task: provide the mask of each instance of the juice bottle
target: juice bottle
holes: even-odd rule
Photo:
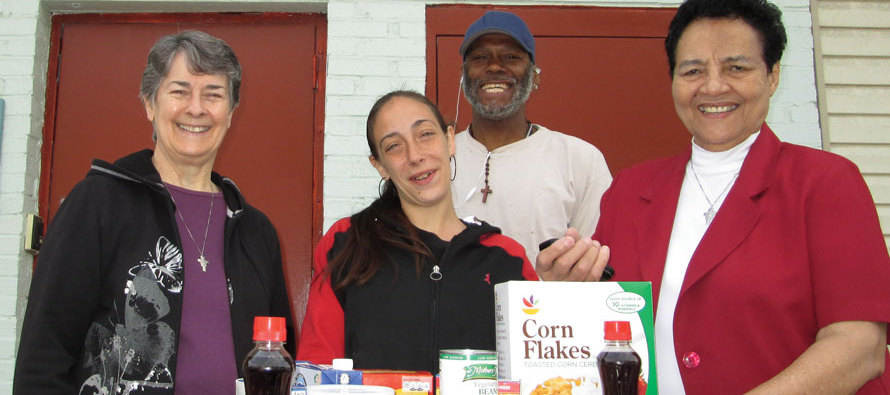
[[[254,323],[254,335],[255,347],[248,354],[243,362],[243,369],[245,376],[245,387],[247,395],[289,395],[291,390],[291,378],[294,368],[294,360],[283,347],[286,337],[285,319],[281,317],[261,317],[257,316]]]
[[[638,395],[638,382],[641,370],[641,359],[630,345],[631,337],[630,323],[626,321],[605,321],[605,338],[606,345],[597,357],[597,363],[604,395]]]

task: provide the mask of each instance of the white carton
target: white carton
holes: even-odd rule
[[[512,281],[495,285],[496,326],[499,380],[520,380],[522,395],[564,394],[585,395],[602,395],[596,358],[604,346],[604,321],[630,321],[633,339],[631,345],[642,359],[641,386],[648,395],[656,394],[653,317],[651,282],[604,282],[596,283]]]

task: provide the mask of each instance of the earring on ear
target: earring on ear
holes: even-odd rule
[[[450,158],[451,172],[451,176],[450,180],[453,182],[455,180],[457,171],[456,166],[456,157],[452,154]]]
[[[379,182],[378,183],[378,193],[379,197],[382,197],[383,192],[385,188],[386,182],[389,180],[386,178],[381,178]]]

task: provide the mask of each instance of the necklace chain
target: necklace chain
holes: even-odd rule
[[[707,226],[711,223],[716,214],[714,207],[728,190],[738,176],[739,172],[736,172],[713,202],[710,199],[704,189],[694,168],[693,160],[690,160],[690,168],[694,176],[694,178],[698,186],[709,205],[708,210],[703,213]]]
[[[487,202],[487,198],[489,194],[493,193],[493,191],[490,187],[489,181],[490,167],[490,160],[492,155],[492,151],[489,151],[486,158],[484,169],[484,187],[479,191],[483,194],[482,201],[483,204]],[[532,132],[535,125],[529,122],[529,127],[527,131],[526,136],[522,139],[528,138]]]
[[[210,208],[208,214],[207,222],[205,229],[204,239],[200,249],[188,225],[177,206],[176,211],[186,230],[190,238],[193,242],[200,255],[197,261],[200,265],[203,272],[207,272],[207,266],[210,262],[205,257],[204,253],[208,236],[210,221],[212,217],[212,211],[215,198],[211,193]],[[169,193],[174,205],[176,205],[176,201],[172,193]]]

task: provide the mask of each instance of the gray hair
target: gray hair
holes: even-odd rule
[[[242,70],[239,62],[234,52],[229,45],[222,40],[201,31],[190,30],[165,36],[158,39],[149,52],[144,72],[141,81],[140,94],[141,99],[154,102],[161,82],[167,75],[175,55],[180,52],[185,53],[189,71],[198,74],[225,74],[228,78],[228,86],[230,99],[230,110],[235,108],[239,102],[240,96],[239,92],[242,75]]]

